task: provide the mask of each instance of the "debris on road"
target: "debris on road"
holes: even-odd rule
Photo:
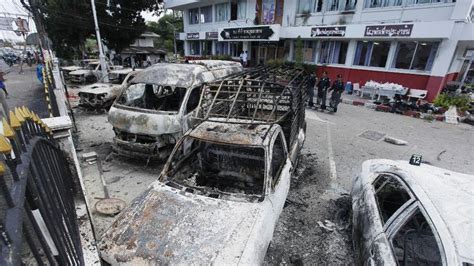
[[[332,222],[328,220],[325,220],[324,223],[320,221],[317,221],[318,225],[322,228],[326,230],[331,232],[335,230],[335,224]]]
[[[385,142],[397,145],[407,145],[408,143],[407,141],[399,139],[389,136],[385,137],[384,140]]]
[[[85,160],[86,161],[93,160],[97,159],[97,153],[95,152],[90,152],[86,153],[83,153],[81,156],[81,158]]]
[[[447,150],[444,150],[440,152],[437,156],[437,160],[440,161],[441,161],[441,155],[445,153]]]

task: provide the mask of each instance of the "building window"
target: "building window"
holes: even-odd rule
[[[205,7],[201,7],[200,10],[200,22],[203,23],[211,23],[212,21],[212,6],[207,6]]]
[[[216,22],[224,21],[228,21],[229,20],[228,16],[229,18],[228,11],[229,13],[228,7],[228,3],[224,3],[220,4],[216,4],[215,6],[216,12],[215,19],[216,17]]]
[[[246,11],[247,5],[246,0],[231,0],[230,5],[231,3],[231,20],[241,20],[246,19]]]
[[[202,53],[200,54],[205,55],[212,55],[212,41],[203,41],[201,42],[202,50],[201,48]]]
[[[231,42],[230,45],[230,56],[235,57],[239,57],[241,52],[243,51],[243,43],[241,42]]]
[[[357,2],[357,0],[329,0],[328,2],[327,0],[326,9],[328,11],[342,11],[351,10],[355,9],[355,6]]]
[[[366,66],[381,67],[385,67],[389,52],[390,48],[390,42],[379,42],[375,41],[371,42],[363,41],[358,41],[354,61],[354,65]]]
[[[315,62],[317,47],[317,42],[315,41],[304,41],[303,50],[303,55],[304,61],[309,63],[313,63]]]
[[[300,14],[306,13],[321,12],[322,10],[322,1],[324,0],[299,0],[297,9],[297,13]]]
[[[321,64],[345,64],[346,55],[347,55],[348,44],[347,42],[337,41],[323,41],[321,44],[320,54],[318,62]]]
[[[430,71],[435,57],[438,49],[439,43],[435,42],[398,42],[397,48],[394,61],[392,67],[400,69],[419,70],[426,71]]]
[[[457,1],[455,0],[407,0],[407,4],[409,5],[422,4],[430,4],[447,3],[454,3]]]
[[[402,0],[366,0],[365,3],[365,8],[373,8],[386,7],[397,6],[401,6],[402,2]]]
[[[189,9],[189,24],[198,24],[199,22],[199,8],[195,8],[193,9]]]
[[[217,42],[216,49],[216,54],[219,55],[229,55],[229,43],[227,42]]]
[[[201,48],[200,41],[188,41],[189,43],[190,51],[190,55],[201,55]]]

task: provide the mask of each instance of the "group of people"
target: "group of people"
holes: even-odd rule
[[[329,106],[333,112],[337,112],[337,107],[341,99],[342,94],[344,90],[344,85],[341,74],[337,74],[337,78],[332,84],[325,70],[322,74],[321,78],[318,79],[314,73],[310,75],[310,76],[307,88],[308,99],[308,107],[316,109],[326,110],[327,94],[328,92],[332,92],[329,103]],[[317,89],[317,97],[316,106],[314,103],[314,93]]]

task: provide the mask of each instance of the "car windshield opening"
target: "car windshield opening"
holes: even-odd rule
[[[186,92],[185,88],[174,87],[162,85],[140,83],[136,83],[130,85],[122,94],[118,100],[118,104],[127,106],[159,111],[165,111],[178,112]]]
[[[167,180],[187,187],[186,191],[192,191],[197,190],[201,194],[217,198],[225,194],[229,195],[244,196],[253,195],[259,197],[263,195],[264,189],[265,157],[265,153],[263,148],[238,145],[219,144],[189,137],[185,137],[178,150],[173,156],[170,167],[167,170]]]

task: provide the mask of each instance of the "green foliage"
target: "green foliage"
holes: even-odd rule
[[[54,48],[59,56],[65,58],[81,57],[82,52],[85,50],[85,40],[90,36],[95,34],[95,29],[90,0],[43,0],[40,9],[48,35],[52,41]],[[145,22],[141,14],[142,11],[152,11],[159,12],[162,8],[162,0],[110,0],[109,7],[106,0],[96,0],[95,3],[101,36],[104,42],[109,48],[114,49],[119,52],[133,42],[146,28]]]
[[[303,63],[303,42],[300,36],[298,36],[295,42],[295,58],[296,66],[298,67],[302,67]]]
[[[434,101],[434,105],[442,107],[446,109],[447,109],[451,106],[455,106],[462,111],[465,111],[469,109],[470,105],[470,98],[467,96],[460,96],[462,95],[456,96],[451,96],[447,94],[443,93],[443,94],[438,95]]]
[[[156,22],[147,22],[147,30],[151,31],[159,35],[160,35],[160,39],[155,40],[154,46],[159,48],[164,49],[169,52],[174,52],[174,44],[173,40],[174,36],[173,26],[176,33],[183,32],[183,24],[182,17],[176,17],[171,14],[167,14],[162,17]],[[177,40],[177,46],[178,53],[182,53],[183,45],[181,41]]]

